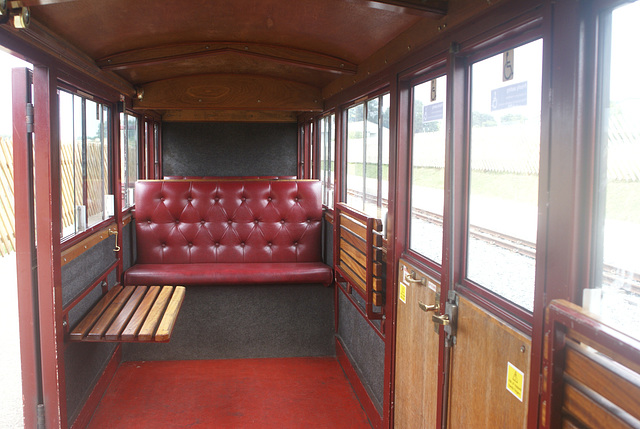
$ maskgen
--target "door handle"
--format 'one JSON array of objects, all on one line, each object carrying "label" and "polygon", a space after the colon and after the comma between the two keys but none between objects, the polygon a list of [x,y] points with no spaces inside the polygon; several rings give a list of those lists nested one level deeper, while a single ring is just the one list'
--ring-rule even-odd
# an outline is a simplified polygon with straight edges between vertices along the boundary
[{"label": "door handle", "polygon": [[416,273],[412,271],[411,274],[407,273],[405,274],[404,279],[404,280],[410,284],[414,283],[418,283],[422,285],[426,285],[426,281],[424,277],[420,279],[416,278]]},{"label": "door handle", "polygon": [[441,314],[443,315],[434,315],[432,316],[432,320],[433,322],[444,326],[448,326],[450,323],[449,315],[445,314]]},{"label": "door handle", "polygon": [[440,307],[440,305],[438,304],[428,305],[420,301],[418,301],[419,308],[426,312],[434,311],[435,312],[439,311]]}]

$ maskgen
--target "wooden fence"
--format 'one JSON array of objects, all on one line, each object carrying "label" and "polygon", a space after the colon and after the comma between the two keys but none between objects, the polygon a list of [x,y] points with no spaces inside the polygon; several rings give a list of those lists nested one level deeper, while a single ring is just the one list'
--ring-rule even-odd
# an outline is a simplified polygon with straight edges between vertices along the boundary
[{"label": "wooden fence", "polygon": [[14,199],[13,160],[13,144],[11,138],[2,137],[0,140],[0,256],[4,256],[15,251],[15,230]]}]

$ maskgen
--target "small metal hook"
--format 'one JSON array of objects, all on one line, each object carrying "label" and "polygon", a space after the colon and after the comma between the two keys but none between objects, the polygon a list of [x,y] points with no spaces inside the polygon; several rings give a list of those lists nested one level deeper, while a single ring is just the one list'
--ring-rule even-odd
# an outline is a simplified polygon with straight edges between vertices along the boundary
[{"label": "small metal hook", "polygon": [[114,249],[112,250],[115,252],[117,252],[121,250],[121,248],[122,247],[118,246],[118,231],[109,229],[108,232],[110,236],[115,235],[115,242],[116,244]]}]

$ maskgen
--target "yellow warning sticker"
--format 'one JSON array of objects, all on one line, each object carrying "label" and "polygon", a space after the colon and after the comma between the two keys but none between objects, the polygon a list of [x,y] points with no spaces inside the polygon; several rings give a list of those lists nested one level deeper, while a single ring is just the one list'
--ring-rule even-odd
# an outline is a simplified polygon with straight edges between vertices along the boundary
[{"label": "yellow warning sticker", "polygon": [[406,304],[406,302],[407,286],[403,283],[401,281],[400,286],[399,295],[399,299],[404,303]]},{"label": "yellow warning sticker", "polygon": [[522,402],[523,401],[524,379],[524,373],[508,361],[507,377],[506,384],[506,389]]}]

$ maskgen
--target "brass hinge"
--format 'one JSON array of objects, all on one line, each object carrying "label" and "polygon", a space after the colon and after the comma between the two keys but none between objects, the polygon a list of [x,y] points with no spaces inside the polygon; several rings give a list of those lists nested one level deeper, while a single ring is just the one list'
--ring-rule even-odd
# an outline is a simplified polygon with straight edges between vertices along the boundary
[{"label": "brass hinge", "polygon": [[38,404],[37,407],[37,429],[45,429],[45,411],[44,404]]},{"label": "brass hinge", "polygon": [[27,103],[26,106],[26,127],[27,133],[33,133],[34,131],[34,105],[31,103]]}]

